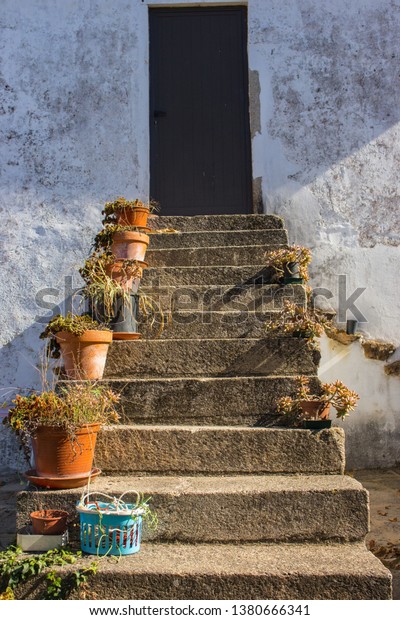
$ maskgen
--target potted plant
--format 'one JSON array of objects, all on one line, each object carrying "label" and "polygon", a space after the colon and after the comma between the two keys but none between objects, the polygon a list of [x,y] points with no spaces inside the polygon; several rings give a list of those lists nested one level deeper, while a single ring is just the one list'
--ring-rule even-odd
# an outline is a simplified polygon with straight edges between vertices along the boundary
[{"label": "potted plant", "polygon": [[315,338],[320,337],[329,326],[331,326],[331,321],[325,316],[314,309],[306,308],[295,304],[287,300],[285,300],[282,310],[272,319],[266,325],[266,329],[269,331],[306,339],[311,348],[316,348]]},{"label": "potted plant", "polygon": [[148,245],[150,240],[149,236],[138,229],[134,227],[108,224],[96,235],[94,243],[94,250],[99,251],[103,250],[112,253],[116,259],[127,259],[140,261],[144,261]]},{"label": "potted plant", "polygon": [[86,261],[84,266],[79,271],[86,284],[80,292],[88,301],[89,305],[88,313],[96,320],[108,324],[112,330],[114,339],[134,339],[139,338],[138,327],[138,290],[144,264],[137,261],[124,260],[116,261],[111,253],[93,254]]},{"label": "potted plant", "polygon": [[330,428],[331,422],[329,415],[331,404],[336,410],[337,414],[337,418],[344,419],[350,412],[354,410],[359,399],[358,394],[346,387],[342,381],[338,380],[332,383],[325,383],[321,384],[321,391],[317,394],[311,392],[309,384],[309,378],[305,376],[298,376],[297,381],[298,385],[295,397],[285,396],[278,400],[277,405],[277,411],[291,417],[294,422],[302,421],[304,428],[313,429]]},{"label": "potted plant", "polygon": [[[143,273],[143,269],[148,265],[144,262],[135,260],[123,259],[117,259],[110,251],[100,252],[95,250],[85,262],[83,267],[78,270],[86,285],[101,285],[103,289],[105,283],[110,285],[110,295],[112,295],[112,290],[117,284],[116,293],[118,295],[121,291],[137,293]],[[113,281],[116,285],[111,285]]]},{"label": "potted plant", "polygon": [[104,370],[108,348],[112,340],[112,333],[108,327],[99,323],[87,314],[79,316],[68,313],[66,317],[58,315],[51,319],[45,329],[40,336],[43,339],[49,338],[48,350],[50,357],[57,358],[62,354],[66,375],[69,379],[92,380],[98,380],[102,378]]},{"label": "potted plant", "polygon": [[300,284],[309,281],[308,266],[313,258],[309,249],[301,246],[294,245],[287,248],[279,248],[281,249],[266,252],[265,256],[266,260],[266,266],[273,268],[278,279],[285,284]]},{"label": "potted plant", "polygon": [[147,221],[150,214],[158,209],[156,202],[145,203],[137,199],[130,201],[127,200],[123,197],[119,197],[113,202],[107,202],[102,213],[104,214],[103,224],[116,224],[122,226],[127,226],[145,229],[147,226]]},{"label": "potted plant", "polygon": [[51,390],[26,396],[17,395],[13,401],[13,405],[4,421],[19,437],[26,455],[30,456],[30,445],[32,445],[36,470],[27,474],[28,478],[35,478],[35,484],[57,488],[72,488],[83,485],[93,471],[93,458],[97,435],[102,425],[118,421],[119,417],[116,410],[116,405],[119,401],[119,396],[103,385],[84,382],[61,387],[57,392]]}]

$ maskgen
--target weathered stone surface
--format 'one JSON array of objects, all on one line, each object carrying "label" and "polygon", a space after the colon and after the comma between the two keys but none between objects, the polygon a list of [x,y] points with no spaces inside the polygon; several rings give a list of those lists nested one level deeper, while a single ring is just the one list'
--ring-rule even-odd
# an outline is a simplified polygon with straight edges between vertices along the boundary
[{"label": "weathered stone surface", "polygon": [[[356,540],[363,538],[368,530],[368,496],[360,483],[347,476],[323,475],[299,476],[261,475],[255,476],[189,476],[101,477],[91,483],[91,494],[102,493],[115,497],[131,489],[151,498],[151,506],[158,516],[158,528],[154,531],[144,530],[143,539],[161,542],[226,542]],[[76,514],[75,506],[82,492],[78,489],[65,491],[22,491],[18,496],[18,526],[22,527],[29,523],[29,514],[43,506],[66,510],[72,515]],[[125,495],[125,501],[134,501],[135,493]]]},{"label": "weathered stone surface", "polygon": [[265,284],[273,283],[274,270],[266,268],[262,263],[258,265],[242,266],[231,267],[233,266],[171,267],[167,267],[149,268],[144,270],[142,281],[142,286],[161,287],[175,286],[208,285],[212,284],[236,286],[238,285]]},{"label": "weathered stone surface", "polygon": [[204,231],[236,231],[251,230],[280,229],[284,228],[284,223],[282,218],[274,215],[254,214],[244,215],[236,214],[238,215],[204,215],[188,217],[186,216],[159,216],[149,219],[149,227],[156,229],[165,229],[172,228],[183,232]]},{"label": "weathered stone surface", "polygon": [[319,360],[319,353],[309,349],[304,339],[289,338],[239,339],[179,340],[117,341],[112,343],[109,350],[104,377],[115,378],[143,377],[224,376],[272,375],[315,374]]},{"label": "weathered stone surface", "polygon": [[233,231],[229,230],[213,232],[204,231],[175,233],[153,234],[150,235],[150,244],[149,249],[173,248],[190,248],[201,247],[199,248],[226,246],[262,246],[267,250],[267,246],[277,244],[288,244],[287,230],[281,229],[266,229],[262,230]]},{"label": "weathered stone surface", "polygon": [[317,433],[299,429],[199,426],[141,426],[116,425],[107,427],[99,434],[96,446],[96,465],[109,475],[142,474],[222,474],[299,473],[341,474],[344,470],[344,433],[342,429],[336,428],[327,429]]},{"label": "weathered stone surface", "polygon": [[361,338],[361,334],[347,334],[346,331],[337,329],[336,328],[332,329],[326,328],[326,333],[328,337],[344,345],[349,345]]},{"label": "weathered stone surface", "polygon": [[[114,558],[106,558],[100,564],[97,574],[89,578],[89,598],[102,600],[237,600],[386,600],[391,598],[391,574],[366,548],[363,543],[339,544],[293,544],[211,545],[151,544],[143,544],[139,554],[122,557],[118,563]],[[67,576],[77,569],[76,565],[59,569],[60,576]],[[40,590],[30,589],[25,598],[33,598]],[[93,558],[79,561],[78,567],[88,565]],[[40,589],[40,577],[36,583]],[[80,597],[76,591],[72,596]]]},{"label": "weathered stone surface", "polygon": [[[264,424],[269,425],[276,423],[277,418],[273,416],[278,398],[285,395],[295,394],[296,384],[294,377],[253,377],[212,378],[208,377],[181,378],[137,379],[106,380],[108,384],[121,394],[124,419],[139,424],[240,425]],[[315,376],[310,384],[316,389],[319,383]]]},{"label": "weathered stone surface", "polygon": [[389,375],[400,376],[400,360],[393,362],[390,364],[385,365],[384,369],[386,374]]},{"label": "weathered stone surface", "polygon": [[254,312],[250,311],[242,312],[227,311],[217,312],[185,311],[171,312],[165,311],[162,318],[163,324],[161,326],[161,317],[158,315],[153,323],[144,319],[139,319],[139,325],[138,329],[143,339],[201,339],[266,338],[266,324],[272,317],[272,312]]},{"label": "weathered stone surface", "polygon": [[376,340],[364,340],[362,343],[362,347],[367,358],[382,361],[386,361],[391,354],[396,350],[396,346],[392,343]]},{"label": "weathered stone surface", "polygon": [[179,287],[174,286],[142,287],[141,292],[150,296],[165,310],[171,309],[175,310],[220,311],[229,310],[243,313],[247,311],[268,312],[279,311],[286,300],[303,306],[306,302],[305,288],[300,285],[288,285],[284,286],[268,284],[264,285],[257,285],[253,284],[236,286],[218,285],[191,285]]},{"label": "weathered stone surface", "polygon": [[[233,266],[260,264],[264,263],[266,246],[223,246],[221,247],[193,248],[188,248],[149,250],[146,255],[146,261],[154,268],[160,267],[199,266],[222,266],[226,265]],[[276,249],[283,246],[269,246],[269,249]]]}]

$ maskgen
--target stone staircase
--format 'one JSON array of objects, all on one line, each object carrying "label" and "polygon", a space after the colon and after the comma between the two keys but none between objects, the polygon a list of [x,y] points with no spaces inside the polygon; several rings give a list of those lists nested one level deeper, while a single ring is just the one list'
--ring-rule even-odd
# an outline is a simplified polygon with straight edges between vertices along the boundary
[{"label": "stone staircase", "polygon": [[[320,355],[309,351],[302,340],[266,336],[264,322],[288,298],[305,304],[304,287],[271,284],[271,273],[263,267],[264,250],[287,243],[287,234],[279,217],[251,215],[247,216],[157,217],[158,229],[176,228],[180,233],[152,235],[148,258],[152,268],[146,271],[142,290],[159,298],[169,322],[161,336],[149,331],[147,340],[132,342],[113,342],[107,363],[107,381],[123,395],[124,425],[106,428],[97,441],[96,464],[104,474],[92,483],[92,489],[117,496],[131,487],[153,497],[152,505],[160,520],[156,532],[144,531],[141,553],[123,558],[118,563],[107,557],[90,583],[97,599],[304,599],[386,599],[391,597],[390,574],[366,548],[363,540],[368,530],[369,507],[367,493],[358,482],[344,474],[344,433],[338,428],[317,432],[277,427],[273,411],[276,398],[292,391],[295,376],[302,372],[315,380]],[[41,506],[69,508],[72,513],[81,490],[61,491],[23,491],[18,498],[18,527],[27,524],[30,511]]]}]

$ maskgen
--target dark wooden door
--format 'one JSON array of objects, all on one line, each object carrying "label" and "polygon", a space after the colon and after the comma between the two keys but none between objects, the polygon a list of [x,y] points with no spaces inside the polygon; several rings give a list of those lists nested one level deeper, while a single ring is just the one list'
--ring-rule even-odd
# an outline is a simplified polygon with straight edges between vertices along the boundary
[{"label": "dark wooden door", "polygon": [[234,213],[250,213],[252,209],[251,166],[248,97],[247,34],[246,7],[212,7],[204,8],[150,9],[150,197],[160,203],[162,215],[225,214]]}]

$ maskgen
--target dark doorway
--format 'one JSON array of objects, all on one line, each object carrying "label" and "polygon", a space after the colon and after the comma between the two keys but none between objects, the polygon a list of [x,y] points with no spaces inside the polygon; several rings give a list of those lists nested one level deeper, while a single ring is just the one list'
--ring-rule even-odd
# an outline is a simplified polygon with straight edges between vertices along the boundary
[{"label": "dark doorway", "polygon": [[162,215],[252,213],[251,158],[248,101],[247,31],[246,7],[150,9],[150,197],[160,203]]}]

